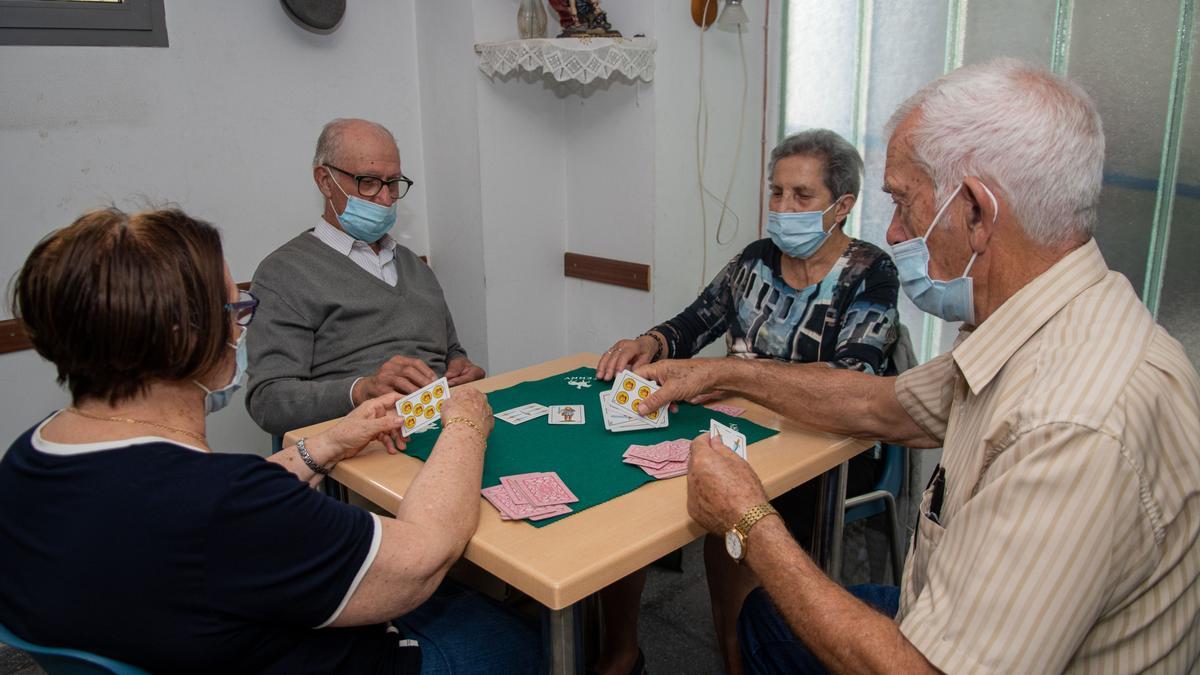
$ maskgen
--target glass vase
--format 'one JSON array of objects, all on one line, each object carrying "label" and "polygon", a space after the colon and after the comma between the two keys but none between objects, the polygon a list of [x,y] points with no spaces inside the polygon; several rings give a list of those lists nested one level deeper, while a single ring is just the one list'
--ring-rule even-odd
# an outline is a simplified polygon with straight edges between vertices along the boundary
[{"label": "glass vase", "polygon": [[547,15],[541,0],[521,0],[517,15],[518,31],[521,39],[542,38],[546,36],[547,20]]}]

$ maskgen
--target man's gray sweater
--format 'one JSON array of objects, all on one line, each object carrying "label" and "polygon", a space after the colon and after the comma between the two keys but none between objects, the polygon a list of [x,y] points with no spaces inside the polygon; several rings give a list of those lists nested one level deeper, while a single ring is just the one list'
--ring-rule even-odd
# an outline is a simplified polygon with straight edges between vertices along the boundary
[{"label": "man's gray sweater", "polygon": [[246,338],[249,360],[246,406],[251,417],[267,432],[278,436],[293,429],[345,415],[352,409],[350,391],[355,378],[374,375],[382,364],[397,354],[421,359],[440,375],[450,359],[466,355],[460,344],[441,288],[431,269],[410,250],[397,244],[394,252],[398,283],[393,288],[306,231],[270,254],[256,269],[251,290],[261,301]]}]

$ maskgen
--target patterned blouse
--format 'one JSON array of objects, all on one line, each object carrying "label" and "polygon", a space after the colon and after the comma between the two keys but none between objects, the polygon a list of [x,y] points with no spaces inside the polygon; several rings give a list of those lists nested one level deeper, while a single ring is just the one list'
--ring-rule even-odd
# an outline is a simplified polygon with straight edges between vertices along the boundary
[{"label": "patterned blouse", "polygon": [[890,257],[878,247],[854,238],[825,277],[807,288],[794,289],[785,282],[781,271],[782,253],[769,238],[751,243],[728,263],[692,304],[672,319],[653,328],[667,338],[669,358],[690,358],[725,332],[728,355],[746,358],[767,358],[795,362],[827,361],[833,366],[878,374],[888,371],[889,358],[899,330],[897,307],[898,281],[896,269]]}]

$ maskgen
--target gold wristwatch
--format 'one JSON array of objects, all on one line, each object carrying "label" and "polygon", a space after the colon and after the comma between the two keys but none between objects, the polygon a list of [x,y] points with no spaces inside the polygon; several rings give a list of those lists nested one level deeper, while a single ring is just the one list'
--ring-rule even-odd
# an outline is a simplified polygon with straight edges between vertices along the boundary
[{"label": "gold wristwatch", "polygon": [[760,520],[769,515],[778,513],[770,503],[763,503],[747,510],[740,519],[725,535],[725,545],[727,552],[738,564],[746,558],[748,537],[752,527]]}]

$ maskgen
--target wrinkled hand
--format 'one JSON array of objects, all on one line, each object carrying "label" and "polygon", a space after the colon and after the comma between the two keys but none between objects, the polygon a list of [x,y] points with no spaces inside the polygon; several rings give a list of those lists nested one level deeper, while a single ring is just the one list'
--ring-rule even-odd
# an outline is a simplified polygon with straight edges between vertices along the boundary
[{"label": "wrinkled hand", "polygon": [[768,501],[764,487],[750,464],[721,443],[720,438],[711,438],[706,433],[693,440],[687,480],[688,490],[688,514],[708,531],[714,534],[723,534],[735,524],[749,508]]},{"label": "wrinkled hand", "polygon": [[433,370],[420,359],[403,356],[394,356],[383,364],[375,375],[361,378],[353,387],[352,399],[357,406],[366,400],[394,392],[409,394],[433,382],[437,377]]},{"label": "wrinkled hand", "polygon": [[309,439],[307,443],[312,453],[320,456],[321,463],[343,460],[354,456],[373,440],[379,440],[391,454],[395,454],[406,446],[399,432],[403,420],[395,414],[395,402],[403,396],[394,392],[382,396],[371,399],[356,408],[333,427]]},{"label": "wrinkled hand", "polygon": [[449,385],[453,387],[462,384],[478,380],[483,378],[487,375],[483,369],[470,361],[470,359],[464,356],[459,356],[449,361],[445,374]]},{"label": "wrinkled hand", "polygon": [[464,387],[454,390],[450,398],[444,401],[441,415],[443,422],[455,417],[463,417],[475,423],[485,436],[489,436],[493,428],[494,420],[492,409],[485,394],[472,387]]},{"label": "wrinkled hand", "polygon": [[640,366],[650,363],[660,346],[655,337],[644,335],[637,338],[620,340],[601,356],[597,366],[597,380],[611,380],[624,369],[634,369]]},{"label": "wrinkled hand", "polygon": [[648,411],[656,410],[675,401],[689,401],[714,390],[716,380],[717,370],[725,359],[694,359],[678,360],[672,359],[642,366],[635,370],[636,374],[646,379],[656,381],[661,387],[646,398],[639,409]]}]

